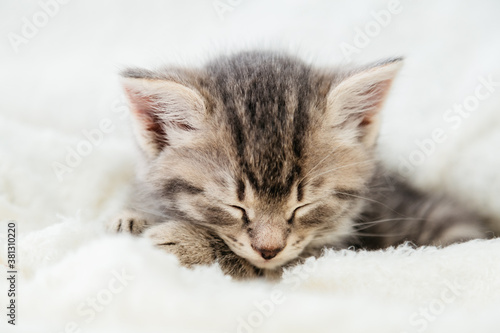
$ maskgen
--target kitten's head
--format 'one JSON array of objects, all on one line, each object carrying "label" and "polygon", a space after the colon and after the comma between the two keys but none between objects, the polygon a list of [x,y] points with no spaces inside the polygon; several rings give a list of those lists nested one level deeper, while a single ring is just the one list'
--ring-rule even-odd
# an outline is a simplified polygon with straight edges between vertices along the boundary
[{"label": "kitten's head", "polygon": [[373,153],[379,122],[378,113],[393,79],[401,64],[400,59],[394,59],[351,71],[327,71],[314,68],[296,59],[271,53],[243,53],[235,56],[220,58],[200,69],[189,70],[176,68],[159,71],[129,70],[124,73],[124,83],[134,117],[134,126],[139,145],[144,153],[147,169],[139,176],[152,205],[168,219],[183,221],[207,228],[224,240],[233,252],[260,268],[274,268],[298,257],[306,247],[317,247],[327,244],[335,245],[349,235],[353,217],[359,213],[362,194],[373,173],[375,164]]}]

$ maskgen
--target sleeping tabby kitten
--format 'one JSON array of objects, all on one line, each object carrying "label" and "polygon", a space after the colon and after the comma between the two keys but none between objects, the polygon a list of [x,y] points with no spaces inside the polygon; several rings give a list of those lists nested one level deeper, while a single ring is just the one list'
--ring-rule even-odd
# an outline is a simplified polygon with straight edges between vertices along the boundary
[{"label": "sleeping tabby kitten", "polygon": [[310,256],[318,256],[325,247],[340,248],[350,246],[375,249],[410,241],[417,245],[443,245],[485,236],[485,226],[480,218],[448,199],[418,192],[389,174],[378,165],[374,150],[379,124],[379,113],[392,82],[402,63],[401,59],[391,59],[353,70],[328,70],[315,68],[297,59],[280,54],[261,52],[247,52],[228,57],[221,57],[199,69],[172,68],[156,71],[133,69],[124,72],[124,85],[134,118],[134,129],[143,157],[129,209],[111,222],[110,229],[143,235],[168,252],[174,253],[184,266],[219,264],[224,272],[238,278],[261,276],[278,277],[283,268]]}]

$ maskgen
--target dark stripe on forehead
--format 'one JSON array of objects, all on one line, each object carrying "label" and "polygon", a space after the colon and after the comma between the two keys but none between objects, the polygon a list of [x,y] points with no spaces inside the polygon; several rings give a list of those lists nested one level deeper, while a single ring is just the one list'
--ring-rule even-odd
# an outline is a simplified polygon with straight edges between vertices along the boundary
[{"label": "dark stripe on forehead", "polygon": [[232,135],[242,173],[242,179],[246,178],[259,195],[266,195],[272,198],[288,196],[292,186],[301,174],[301,165],[304,152],[304,144],[309,126],[309,110],[314,98],[312,79],[309,67],[296,60],[271,54],[247,53],[235,57],[221,60],[208,67],[209,71],[215,80],[217,92],[221,97],[229,129]]},{"label": "dark stripe on forehead", "polygon": [[304,194],[304,185],[303,181],[300,181],[297,186],[297,201],[302,201]]},{"label": "dark stripe on forehead", "polygon": [[239,201],[243,201],[245,197],[245,186],[244,182],[240,179],[237,184],[237,193],[238,199]]}]

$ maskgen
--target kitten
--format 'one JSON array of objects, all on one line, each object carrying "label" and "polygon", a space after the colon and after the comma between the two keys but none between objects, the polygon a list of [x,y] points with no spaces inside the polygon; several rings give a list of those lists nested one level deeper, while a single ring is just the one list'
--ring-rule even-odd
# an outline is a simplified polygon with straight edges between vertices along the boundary
[{"label": "kitten", "polygon": [[410,241],[417,245],[443,245],[485,236],[485,226],[480,218],[448,199],[418,192],[381,168],[377,162],[375,147],[380,119],[379,113],[393,80],[402,64],[398,57],[353,70],[327,70],[313,67],[295,58],[275,53],[245,52],[229,57],[221,57],[198,69],[170,68],[159,71],[132,69],[124,72],[124,86],[133,113],[135,135],[143,157],[129,208],[109,224],[111,229],[146,236],[159,247],[176,255],[184,266],[219,264],[224,272],[238,278],[279,276],[283,268],[296,263],[309,256],[318,256],[325,247],[340,248],[351,246],[374,249]]}]

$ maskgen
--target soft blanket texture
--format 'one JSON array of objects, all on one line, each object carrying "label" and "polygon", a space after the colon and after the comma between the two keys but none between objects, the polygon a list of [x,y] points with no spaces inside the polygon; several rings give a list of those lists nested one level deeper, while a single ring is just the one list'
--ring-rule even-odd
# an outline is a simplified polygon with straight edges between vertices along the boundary
[{"label": "soft blanket texture", "polygon": [[217,266],[189,270],[179,267],[175,258],[153,248],[147,241],[123,235],[106,235],[103,225],[125,202],[137,157],[128,122],[128,116],[116,73],[128,65],[152,67],[172,63],[194,65],[220,52],[259,47],[288,50],[316,64],[327,65],[367,62],[396,55],[406,56],[405,64],[384,110],[384,122],[378,146],[385,163],[422,188],[446,192],[495,220],[500,218],[500,159],[497,152],[500,142],[500,91],[499,3],[494,1],[355,1],[159,1],[5,1],[0,4],[0,216],[0,308],[7,308],[7,294],[5,237],[7,220],[18,220],[18,315],[16,327],[7,324],[6,310],[0,310],[0,332],[434,332],[500,332],[500,240],[474,241],[442,249],[402,247],[376,252],[328,251],[320,258],[285,272],[282,282],[236,282],[221,274]]}]

